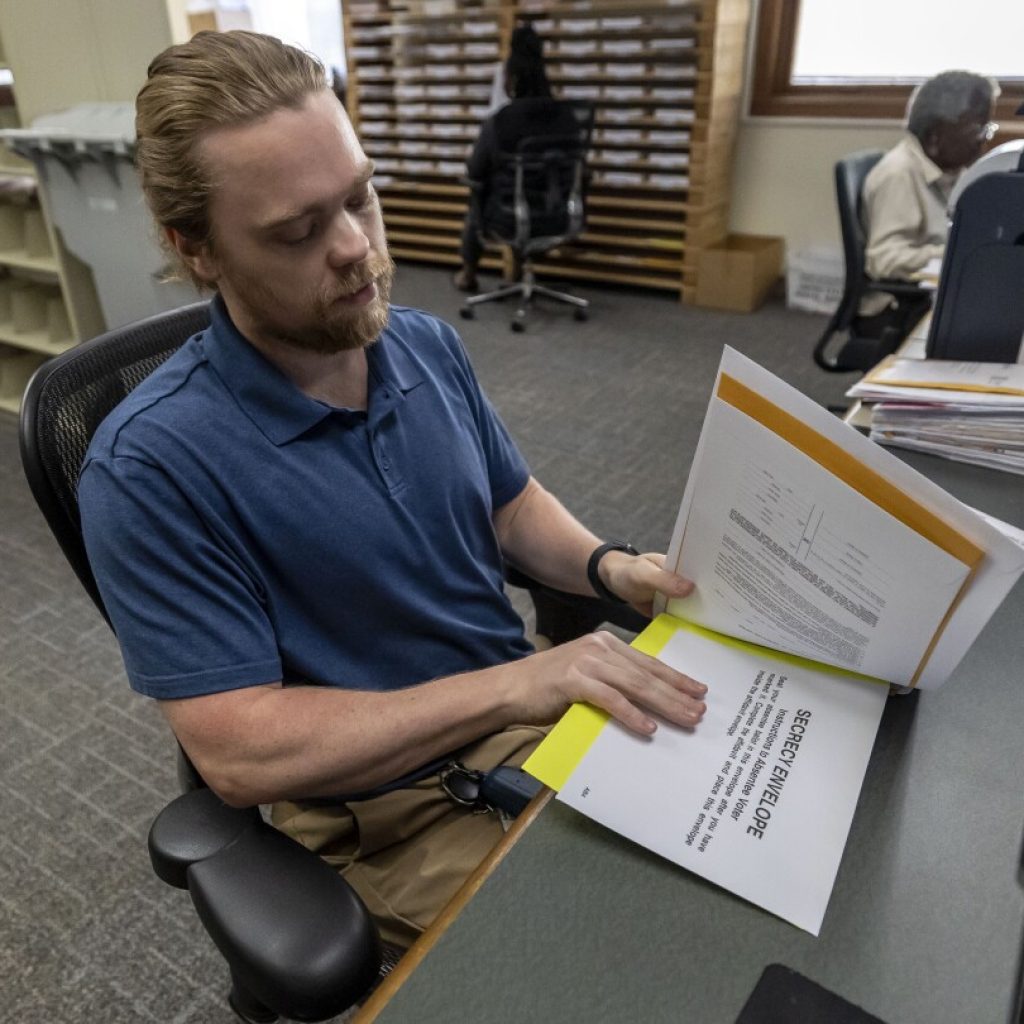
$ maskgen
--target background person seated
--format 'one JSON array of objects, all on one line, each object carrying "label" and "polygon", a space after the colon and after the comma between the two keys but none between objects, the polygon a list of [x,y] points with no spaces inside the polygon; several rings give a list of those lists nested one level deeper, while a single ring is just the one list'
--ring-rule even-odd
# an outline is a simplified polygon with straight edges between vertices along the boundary
[{"label": "background person seated", "polygon": [[[500,183],[493,182],[493,173],[500,154],[514,152],[519,142],[529,136],[570,134],[578,131],[578,123],[571,109],[554,99],[544,65],[542,41],[533,28],[527,25],[514,29],[505,68],[505,88],[511,100],[483,122],[479,135],[467,163],[468,176],[486,189],[479,204],[485,218],[500,195]],[[478,292],[477,269],[483,250],[479,226],[471,206],[464,225],[461,246],[462,268],[454,275],[454,284],[460,291]],[[510,193],[514,183],[508,182]]]},{"label": "background person seated", "polygon": [[[947,207],[951,192],[961,172],[978,158],[986,140],[991,138],[997,127],[991,120],[999,87],[991,78],[964,71],[946,71],[927,80],[914,91],[908,105],[905,137],[871,170],[865,182],[862,199],[862,213],[867,241],[864,261],[869,278],[910,280],[934,258],[941,258],[948,232]],[[901,299],[873,292],[863,299],[854,331],[861,337],[880,337],[887,326],[895,326],[903,339],[930,307],[931,296]]]}]

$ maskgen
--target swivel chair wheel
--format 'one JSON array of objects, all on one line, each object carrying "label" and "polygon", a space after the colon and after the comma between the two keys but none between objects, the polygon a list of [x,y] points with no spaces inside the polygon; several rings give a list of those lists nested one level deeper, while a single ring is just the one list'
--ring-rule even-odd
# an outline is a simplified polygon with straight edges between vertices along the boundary
[{"label": "swivel chair wheel", "polygon": [[465,305],[460,308],[459,312],[462,319],[471,320],[475,318],[475,312],[472,307]]},{"label": "swivel chair wheel", "polygon": [[514,333],[522,333],[525,329],[524,321],[517,319],[511,321],[510,328]]},{"label": "swivel chair wheel", "polygon": [[588,314],[587,310],[580,308],[574,309],[574,319],[578,322],[585,322],[588,318]]}]

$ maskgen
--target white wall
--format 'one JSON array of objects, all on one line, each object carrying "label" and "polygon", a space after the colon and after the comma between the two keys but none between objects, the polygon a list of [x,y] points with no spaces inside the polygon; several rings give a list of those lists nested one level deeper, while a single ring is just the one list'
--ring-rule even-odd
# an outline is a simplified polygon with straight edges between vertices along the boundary
[{"label": "white wall", "polygon": [[901,130],[899,123],[838,125],[834,122],[797,122],[791,119],[747,118],[742,123],[738,134],[732,193],[731,231],[783,236],[790,252],[809,244],[825,244],[839,248],[840,238],[832,169],[837,159],[862,148],[888,149],[900,138]]},{"label": "white wall", "polygon": [[[739,127],[733,174],[730,227],[733,232],[782,236],[789,252],[808,245],[827,245],[838,249],[841,244],[834,189],[833,168],[838,158],[862,148],[888,149],[900,138],[901,123],[753,117],[745,116]],[[759,3],[753,0],[747,41],[745,93],[742,110],[748,110]]]},{"label": "white wall", "polygon": [[165,0],[1,0],[0,11],[6,56],[12,67],[17,85],[17,103],[22,123],[28,125],[35,117],[87,101],[132,101],[145,80],[150,59],[172,42]]}]

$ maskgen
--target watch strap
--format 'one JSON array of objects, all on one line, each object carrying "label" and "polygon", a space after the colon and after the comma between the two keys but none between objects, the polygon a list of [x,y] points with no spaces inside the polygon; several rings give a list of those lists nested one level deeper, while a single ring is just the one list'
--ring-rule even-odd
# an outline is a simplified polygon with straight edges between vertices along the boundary
[{"label": "watch strap", "polygon": [[607,587],[601,579],[598,572],[599,563],[605,554],[610,551],[621,551],[632,556],[639,556],[639,551],[627,542],[609,541],[598,546],[589,557],[586,570],[589,583],[596,594],[606,601],[616,604],[626,604],[627,602]]}]

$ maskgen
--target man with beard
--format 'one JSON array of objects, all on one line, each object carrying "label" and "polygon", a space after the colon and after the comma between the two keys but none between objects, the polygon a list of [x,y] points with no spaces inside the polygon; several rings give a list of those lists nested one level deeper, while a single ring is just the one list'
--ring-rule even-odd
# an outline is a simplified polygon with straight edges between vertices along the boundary
[{"label": "man with beard", "polygon": [[655,731],[654,714],[683,727],[702,719],[704,687],[604,633],[534,654],[502,587],[504,558],[549,585],[583,594],[605,589],[647,611],[656,590],[684,596],[692,585],[661,568],[662,558],[603,546],[536,481],[478,385],[455,331],[423,312],[388,305],[392,274],[370,163],[315,59],[268,36],[206,32],[157,56],[137,100],[137,160],[147,201],[167,241],[192,280],[215,291],[211,327],[188,341],[100,425],[81,474],[79,493],[88,554],[135,690],[157,699],[174,733],[208,784],[231,805],[273,804],[274,823],[345,872],[391,941],[407,944],[427,925],[501,834],[501,822],[452,803],[438,786],[437,765],[453,755],[477,769],[522,762],[544,731],[574,700],[590,701],[641,735]]}]

